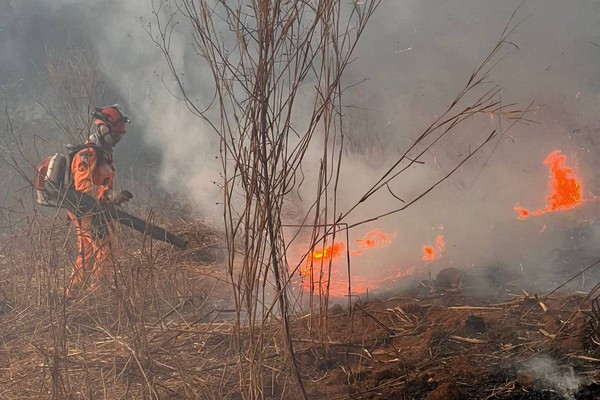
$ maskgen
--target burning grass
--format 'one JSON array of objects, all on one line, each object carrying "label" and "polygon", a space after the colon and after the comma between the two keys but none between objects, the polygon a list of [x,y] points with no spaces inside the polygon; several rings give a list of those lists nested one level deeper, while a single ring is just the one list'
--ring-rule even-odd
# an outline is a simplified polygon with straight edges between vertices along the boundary
[{"label": "burning grass", "polygon": [[531,211],[519,206],[515,206],[514,210],[519,214],[518,218],[522,220],[526,219],[531,216],[538,216],[550,212],[561,210],[571,210],[581,203],[583,199],[581,181],[574,170],[567,165],[566,156],[562,154],[560,150],[556,150],[549,154],[544,161],[544,165],[549,165],[550,170],[549,183],[549,187],[550,193],[547,197],[547,205],[539,210]]},{"label": "burning grass", "polygon": [[[96,399],[101,398],[240,399],[240,349],[248,344],[239,341],[238,329],[251,329],[234,323],[225,269],[214,249],[220,246],[221,237],[206,225],[183,224],[175,231],[191,241],[190,250],[178,253],[161,244],[142,244],[135,238],[128,238],[123,253],[113,281],[108,281],[74,301],[65,303],[56,284],[60,271],[43,273],[33,265],[18,268],[28,262],[27,253],[1,258],[3,306],[0,316],[0,397],[4,399]],[[508,292],[497,296],[482,295],[473,278],[448,279],[451,271],[432,281],[417,282],[411,289],[375,300],[357,299],[350,313],[339,305],[329,310],[329,318],[322,319],[314,313],[297,313],[290,325],[300,370],[310,398],[353,399],[397,398],[416,399],[480,399],[595,398],[600,392],[593,382],[599,378],[598,303],[584,293],[557,294],[544,298],[517,290],[517,281]],[[279,323],[276,318],[260,327],[263,344],[260,356],[264,361],[263,375],[264,399],[298,398],[285,357]],[[328,323],[329,337],[320,337],[318,323]]]}]

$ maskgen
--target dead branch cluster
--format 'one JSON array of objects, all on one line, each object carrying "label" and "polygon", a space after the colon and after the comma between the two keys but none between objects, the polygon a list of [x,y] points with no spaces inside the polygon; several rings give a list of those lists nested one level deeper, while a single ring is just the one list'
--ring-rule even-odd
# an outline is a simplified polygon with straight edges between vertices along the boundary
[{"label": "dead branch cluster", "polygon": [[[74,302],[65,302],[60,293],[64,286],[62,266],[73,261],[61,257],[49,271],[35,266],[49,263],[39,255],[51,253],[37,236],[30,237],[30,243],[39,250],[7,254],[0,259],[0,338],[0,397],[5,398],[57,399],[136,398],[240,398],[241,387],[252,382],[239,382],[239,369],[244,368],[234,345],[239,335],[263,336],[261,379],[265,398],[299,398],[298,389],[288,383],[289,371],[278,319],[273,319],[262,325],[260,331],[236,324],[234,302],[222,302],[231,293],[223,264],[195,261],[193,252],[183,256],[162,245],[144,245],[132,239],[126,245],[139,250],[121,255],[109,283],[81,295]],[[543,298],[525,293],[501,301],[474,296],[468,287],[434,292],[417,286],[402,297],[353,304],[352,311],[330,312],[326,352],[321,339],[307,335],[307,317],[290,317],[290,333],[295,345],[295,354],[309,398],[370,398],[379,396],[409,398],[421,396],[423,392],[457,392],[457,398],[510,398],[524,392],[560,391],[523,366],[543,353],[563,364],[576,368],[578,375],[596,379],[600,353],[597,337],[597,299],[578,292],[567,296],[556,294]],[[221,241],[219,233],[185,223],[177,233],[199,239],[193,243],[199,253],[203,244]],[[56,231],[57,238],[68,233]]]},{"label": "dead branch cluster", "polygon": [[[324,248],[352,228],[405,210],[435,189],[485,146],[502,137],[528,110],[518,110],[500,100],[500,88],[486,84],[492,70],[512,44],[507,41],[513,28],[507,27],[486,59],[475,69],[450,105],[429,127],[414,135],[414,141],[349,209],[341,210],[337,201],[344,147],[343,77],[362,34],[381,0],[356,1],[349,4],[336,0],[300,1],[227,1],[181,0],[158,2],[148,33],[163,52],[176,84],[176,95],[219,136],[221,147],[224,235],[214,240],[191,224],[184,227],[196,245],[183,254],[174,254],[167,247],[133,238],[102,286],[67,303],[64,288],[74,252],[69,241],[69,226],[61,223],[57,213],[42,222],[35,213],[19,235],[25,251],[2,253],[0,276],[1,397],[62,398],[314,398],[343,396],[354,398],[408,393],[409,388],[430,387],[446,378],[445,365],[464,360],[465,375],[474,362],[490,367],[542,350],[560,348],[570,327],[555,330],[546,325],[541,316],[573,305],[523,297],[501,304],[468,304],[474,308],[454,309],[444,303],[444,293],[419,299],[367,304],[352,302],[351,281],[346,312],[332,314],[328,292],[331,264],[310,262],[311,273],[322,278],[309,293],[308,310],[300,310],[290,284],[312,249]],[[509,119],[509,124],[484,134],[447,173],[408,200],[397,193],[401,180],[410,167],[422,163],[421,157],[470,120],[481,115]],[[210,104],[199,103],[172,47],[174,35],[188,35],[201,64],[208,66],[216,90]],[[94,82],[96,72],[82,63],[65,65],[49,52],[48,68],[58,87],[70,92],[57,95],[72,98],[71,86],[64,85],[66,70]],[[310,182],[310,200],[292,234],[284,230],[288,197]],[[390,208],[380,214],[349,220],[378,193],[386,193]],[[73,116],[64,127],[71,135],[82,125],[79,103],[73,102],[60,112]],[[304,257],[296,264],[287,259],[287,250],[309,232]],[[485,321],[485,330],[465,330],[464,322],[471,314]],[[204,258],[224,241],[226,268],[215,268],[221,255]],[[593,363],[593,353],[571,352],[582,362]],[[489,395],[515,388],[504,380]],[[317,162],[317,173],[308,177],[305,166]],[[91,84],[80,95],[98,96]],[[597,333],[597,322],[586,321],[586,327]],[[521,307],[532,305],[528,314]]]},{"label": "dead branch cluster", "polygon": [[37,92],[34,97],[36,102],[46,113],[70,143],[82,143],[87,138],[91,121],[91,108],[101,106],[105,100],[109,88],[94,61],[92,56],[87,49],[82,47],[74,48],[60,48],[46,47],[45,66],[48,74],[47,82]]},{"label": "dead branch cluster", "polygon": [[[500,101],[500,87],[486,84],[492,69],[505,54],[515,48],[508,40],[513,28],[512,19],[487,58],[476,68],[446,111],[421,133],[415,135],[414,143],[395,160],[383,175],[347,210],[339,210],[337,196],[343,157],[344,129],[342,99],[346,85],[343,76],[369,20],[379,5],[379,0],[346,3],[336,0],[273,2],[268,0],[229,2],[179,0],[175,2],[158,2],[155,11],[156,19],[147,25],[147,31],[164,55],[175,82],[174,94],[183,100],[190,110],[212,128],[221,141],[222,180],[225,231],[228,253],[228,271],[238,317],[235,351],[239,354],[242,397],[252,399],[263,397],[263,350],[271,338],[262,334],[264,327],[276,317],[281,321],[281,335],[291,374],[302,399],[307,397],[296,360],[289,319],[297,300],[291,298],[290,283],[311,250],[332,244],[339,232],[404,210],[432,191],[482,148],[502,134],[526,113]],[[410,200],[402,200],[392,187],[423,155],[465,123],[480,115],[512,119],[508,126],[485,134],[449,172]],[[310,264],[311,274],[322,278],[309,293],[310,316],[307,334],[321,342],[327,352],[330,268],[323,262]],[[187,63],[205,66],[213,77],[215,91],[211,101],[202,104],[196,97],[198,91],[172,45],[181,35],[192,40],[198,59]],[[284,216],[289,197],[308,181],[311,196],[296,232],[284,234]],[[377,193],[387,191],[392,209],[348,225],[348,219]],[[305,257],[294,266],[287,257],[287,249],[309,230]],[[305,164],[317,162],[318,172],[311,177],[305,173]]]}]

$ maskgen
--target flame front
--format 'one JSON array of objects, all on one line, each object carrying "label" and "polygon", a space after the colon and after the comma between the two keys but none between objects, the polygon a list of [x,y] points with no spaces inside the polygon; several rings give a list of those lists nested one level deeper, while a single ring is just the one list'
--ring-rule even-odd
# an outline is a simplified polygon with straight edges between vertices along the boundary
[{"label": "flame front", "polygon": [[345,248],[345,244],[342,242],[337,242],[327,247],[321,251],[315,250],[310,253],[308,257],[308,261],[315,260],[327,260],[332,259],[338,257]]},{"label": "flame front", "polygon": [[[300,269],[300,274],[303,278],[303,288],[311,288],[311,280],[313,287],[325,288],[327,285],[327,275],[325,270],[330,265],[328,261],[332,261],[343,255],[346,249],[346,243],[343,241],[336,241],[331,245],[320,249],[316,249],[308,253],[305,261]],[[373,229],[365,234],[362,238],[356,240],[357,249],[350,252],[350,257],[356,257],[370,250],[382,248],[391,244],[395,235],[385,233],[378,229]],[[332,266],[329,288],[330,295],[337,297],[347,295],[348,285],[346,280],[343,276],[342,272]],[[377,282],[358,276],[352,276],[352,288],[353,293],[363,293],[367,291],[370,286],[372,288],[377,286]]]},{"label": "flame front", "polygon": [[548,155],[543,163],[550,166],[550,177],[549,184],[550,194],[547,198],[547,205],[542,209],[531,211],[517,205],[513,209],[519,214],[518,219],[523,220],[531,216],[538,216],[550,212],[561,210],[571,210],[583,201],[581,182],[572,168],[566,165],[566,156],[562,154],[560,150],[556,150]]},{"label": "flame front", "polygon": [[307,257],[306,261],[304,265],[300,270],[300,274],[307,277],[311,276],[311,271],[312,265],[314,261],[327,261],[339,257],[345,249],[345,242],[335,242],[331,245],[326,247],[321,250],[314,250],[309,253]]}]

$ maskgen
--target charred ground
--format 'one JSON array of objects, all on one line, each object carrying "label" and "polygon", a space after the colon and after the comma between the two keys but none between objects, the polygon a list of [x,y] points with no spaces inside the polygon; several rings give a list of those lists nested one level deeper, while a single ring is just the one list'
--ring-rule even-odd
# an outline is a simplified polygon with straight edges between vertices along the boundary
[{"label": "charred ground", "polygon": [[[3,399],[70,398],[74,399],[121,398],[208,399],[219,398],[239,398],[239,345],[237,331],[250,328],[234,324],[235,314],[222,253],[223,238],[215,229],[205,224],[178,221],[176,232],[190,240],[190,249],[179,253],[162,244],[152,243],[137,236],[126,238],[127,250],[121,253],[119,266],[104,284],[68,303],[60,293],[61,268],[51,271],[39,269],[44,257],[42,252],[35,253],[12,251],[0,259],[2,283],[0,302],[0,394]],[[600,397],[598,366],[600,360],[598,304],[589,293],[567,290],[545,297],[532,291],[517,275],[506,278],[504,268],[487,268],[479,270],[444,269],[433,279],[415,279],[402,290],[389,288],[386,294],[356,297],[351,310],[338,304],[328,309],[327,330],[320,329],[318,315],[296,312],[291,327],[297,360],[309,398],[352,399],[592,399]],[[277,319],[259,328],[265,339],[261,355],[265,363],[263,379],[266,398],[299,398],[290,380]],[[492,296],[488,288],[496,281],[503,283]],[[23,233],[32,245],[36,237]],[[486,276],[486,288],[478,276]],[[329,332],[325,338],[319,332]]]}]

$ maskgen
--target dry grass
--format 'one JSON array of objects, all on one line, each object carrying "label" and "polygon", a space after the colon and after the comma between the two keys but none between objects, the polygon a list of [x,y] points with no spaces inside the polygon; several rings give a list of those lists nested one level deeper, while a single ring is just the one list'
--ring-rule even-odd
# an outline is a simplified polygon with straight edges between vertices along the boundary
[{"label": "dry grass", "polygon": [[[223,236],[207,224],[177,221],[169,228],[191,241],[189,251],[175,251],[165,244],[147,242],[139,235],[120,234],[124,246],[110,280],[68,303],[61,294],[68,277],[63,268],[72,262],[71,226],[64,223],[16,232],[0,258],[0,399],[239,399],[249,382],[239,381],[243,368],[235,342],[238,336],[262,336],[260,380],[264,399],[300,398],[292,379],[277,317],[253,331],[247,325],[238,330],[223,256],[212,251],[223,246]],[[290,318],[297,359],[309,398],[369,399],[379,395],[394,398],[418,398],[442,383],[460,376],[464,392],[475,398],[511,398],[533,390],[518,382],[517,364],[538,353],[550,354],[556,360],[574,365],[581,375],[599,379],[595,367],[600,357],[597,339],[597,288],[589,294],[544,296],[542,308],[540,297],[522,293],[500,301],[475,296],[469,287],[438,289],[420,286],[398,297],[354,305],[350,314],[345,310],[330,314],[326,353],[321,339],[307,334],[310,319],[305,315]],[[485,321],[486,330],[473,333],[465,329],[465,320],[474,314]],[[52,232],[51,240],[43,241],[41,232]],[[65,245],[56,252],[57,242]]]},{"label": "dry grass", "polygon": [[188,238],[192,245],[188,253],[180,254],[163,244],[142,240],[141,235],[126,239],[113,271],[109,272],[101,285],[83,292],[74,301],[67,301],[63,296],[74,254],[70,225],[62,223],[51,230],[34,225],[12,238],[12,249],[4,251],[0,260],[1,294],[0,332],[1,344],[0,397],[4,399],[29,398],[90,398],[157,398],[177,394],[187,398],[212,398],[221,397],[230,379],[221,367],[213,374],[197,375],[207,364],[214,365],[215,359],[227,363],[223,356],[230,345],[231,325],[226,323],[214,324],[210,321],[232,318],[221,314],[232,305],[217,303],[215,299],[228,298],[224,291],[230,288],[223,283],[225,272],[218,252],[206,251],[222,245],[221,235],[208,227],[188,224],[179,227],[178,233]]}]

